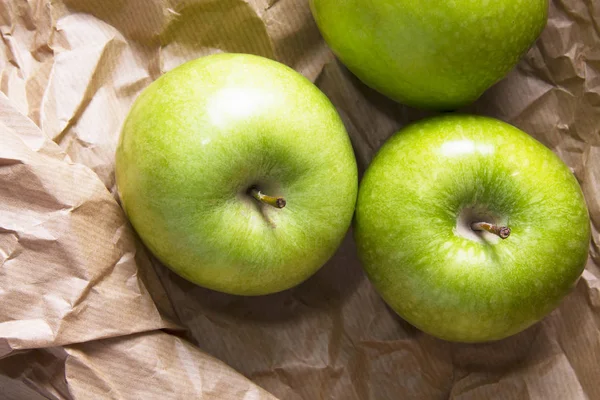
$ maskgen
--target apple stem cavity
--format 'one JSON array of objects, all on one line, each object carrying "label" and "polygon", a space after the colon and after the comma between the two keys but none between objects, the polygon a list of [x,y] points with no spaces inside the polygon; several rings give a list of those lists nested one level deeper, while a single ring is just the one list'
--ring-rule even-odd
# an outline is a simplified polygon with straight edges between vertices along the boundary
[{"label": "apple stem cavity", "polygon": [[283,208],[286,204],[286,200],[282,197],[275,197],[263,194],[259,189],[255,187],[251,187],[249,190],[249,194],[257,200],[265,204],[267,204],[276,208]]},{"label": "apple stem cavity", "polygon": [[471,224],[471,229],[475,231],[485,231],[489,232],[498,236],[502,239],[508,238],[511,232],[510,228],[504,226],[500,226],[492,224],[485,222],[476,222]]}]

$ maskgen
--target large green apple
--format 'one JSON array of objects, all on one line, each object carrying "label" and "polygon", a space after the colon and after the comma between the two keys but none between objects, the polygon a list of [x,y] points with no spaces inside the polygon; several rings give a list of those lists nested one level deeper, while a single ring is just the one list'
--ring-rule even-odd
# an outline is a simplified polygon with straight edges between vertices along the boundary
[{"label": "large green apple", "polygon": [[188,62],[167,73],[151,84],[136,100],[123,126],[116,156],[116,176],[119,194],[128,217],[143,241],[156,256],[181,276],[199,285],[231,294],[258,295],[284,290],[298,284],[316,272],[335,252],[350,225],[355,205],[358,183],[356,162],[348,135],[335,109],[323,93],[300,74],[280,63],[257,56],[238,54],[218,54]]},{"label": "large green apple", "polygon": [[458,115],[447,115],[420,121],[403,129],[384,144],[368,168],[361,183],[357,202],[355,235],[360,257],[368,276],[384,299],[399,315],[417,327],[435,336],[451,341],[474,342],[500,339],[523,330],[551,311],[570,290],[580,275],[586,262],[590,237],[589,216],[580,187],[569,169],[554,153],[518,129],[492,118]]},{"label": "large green apple", "polygon": [[438,0],[434,1],[402,0],[311,0],[311,9],[325,40],[341,61],[367,85],[396,100],[417,107],[446,110],[455,109],[473,102],[488,88],[507,74],[540,34],[547,20],[548,0]]}]

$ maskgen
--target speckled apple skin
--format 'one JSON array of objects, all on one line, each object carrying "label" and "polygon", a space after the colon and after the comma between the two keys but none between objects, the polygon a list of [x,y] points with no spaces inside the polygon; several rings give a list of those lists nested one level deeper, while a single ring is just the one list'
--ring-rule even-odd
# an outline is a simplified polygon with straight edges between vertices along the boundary
[{"label": "speckled apple skin", "polygon": [[[589,216],[581,189],[568,167],[550,150],[518,129],[495,119],[462,115],[447,115],[421,121],[405,128],[386,142],[368,168],[360,185],[355,220],[355,236],[361,260],[370,280],[388,304],[402,317],[425,332],[450,341],[477,342],[501,339],[527,328],[555,308],[576,282],[586,263],[590,234]],[[466,207],[478,207],[498,222],[513,230],[507,239],[473,240],[457,232],[457,218]]]},{"label": "speckled apple skin", "polygon": [[417,107],[442,110],[456,109],[474,101],[488,88],[507,74],[538,37],[546,24],[548,8],[548,0],[440,0],[434,1],[412,0],[311,0],[311,10],[325,40],[337,56],[361,81],[392,99]]},{"label": "speckled apple skin", "polygon": [[[217,54],[185,63],[156,80],[136,100],[124,124],[116,155],[116,178],[123,206],[132,224],[150,250],[169,267],[185,278],[199,285],[227,293],[242,295],[258,295],[276,292],[295,286],[313,274],[333,255],[349,228],[354,210],[358,183],[356,162],[350,141],[342,122],[333,106],[322,92],[300,74],[280,63],[260,57],[241,54]],[[259,203],[246,192],[254,184],[266,194],[285,197],[287,204],[282,210]]]}]

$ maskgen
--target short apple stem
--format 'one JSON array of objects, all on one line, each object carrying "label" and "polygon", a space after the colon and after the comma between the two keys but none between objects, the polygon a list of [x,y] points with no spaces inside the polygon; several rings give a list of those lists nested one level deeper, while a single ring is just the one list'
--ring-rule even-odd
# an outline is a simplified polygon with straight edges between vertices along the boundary
[{"label": "short apple stem", "polygon": [[477,222],[471,224],[471,229],[475,231],[482,231],[484,230],[498,236],[502,239],[508,238],[511,232],[510,228],[503,226],[499,226],[485,222]]},{"label": "short apple stem", "polygon": [[267,204],[276,208],[281,208],[285,207],[286,203],[285,199],[281,197],[275,197],[263,194],[258,188],[254,187],[249,189],[249,194],[257,200],[263,203]]}]

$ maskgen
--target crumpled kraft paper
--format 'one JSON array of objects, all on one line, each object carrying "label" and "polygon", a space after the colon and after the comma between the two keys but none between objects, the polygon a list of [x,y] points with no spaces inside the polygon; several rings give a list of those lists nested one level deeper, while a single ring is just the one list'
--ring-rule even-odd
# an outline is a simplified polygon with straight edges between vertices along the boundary
[{"label": "crumpled kraft paper", "polygon": [[363,85],[336,60],[318,33],[306,0],[0,0],[0,313],[0,398],[15,399],[159,398],[254,399],[304,399],[599,399],[600,391],[600,173],[600,9],[594,0],[552,0],[548,25],[535,45],[507,77],[485,93],[475,104],[461,111],[492,116],[516,125],[555,151],[572,169],[583,188],[593,222],[589,262],[577,287],[552,314],[526,331],[499,342],[474,345],[447,343],[422,333],[395,315],[375,292],[361,271],[350,232],[335,256],[316,275],[298,287],[275,295],[250,298],[231,296],[196,287],[163,267],[141,244],[118,205],[114,177],[114,153],[122,121],[136,95],[161,74],[190,59],[216,52],[247,52],[280,60],[314,81],[331,99],[346,124],[362,172],[385,140],[399,128],[430,113],[396,104]]}]

